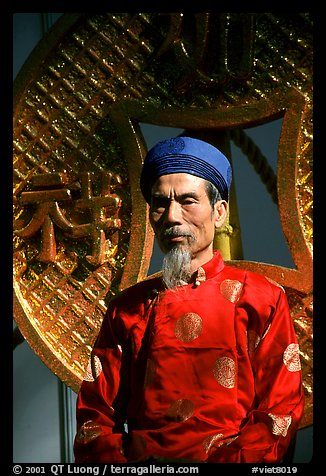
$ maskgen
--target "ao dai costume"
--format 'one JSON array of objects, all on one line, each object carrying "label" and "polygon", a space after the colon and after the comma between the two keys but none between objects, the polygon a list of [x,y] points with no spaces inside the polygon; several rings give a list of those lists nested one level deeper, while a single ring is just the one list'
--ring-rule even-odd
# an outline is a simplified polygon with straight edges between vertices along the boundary
[{"label": "ao dai costume", "polygon": [[304,408],[299,349],[285,293],[283,288],[260,274],[227,266],[218,250],[209,262],[198,269],[194,282],[171,290],[164,289],[160,276],[147,279],[127,289],[110,303],[95,345],[77,400],[77,432],[74,444],[76,463],[101,462],[128,463],[157,458],[167,461],[223,462],[277,462],[282,459],[298,427]]}]

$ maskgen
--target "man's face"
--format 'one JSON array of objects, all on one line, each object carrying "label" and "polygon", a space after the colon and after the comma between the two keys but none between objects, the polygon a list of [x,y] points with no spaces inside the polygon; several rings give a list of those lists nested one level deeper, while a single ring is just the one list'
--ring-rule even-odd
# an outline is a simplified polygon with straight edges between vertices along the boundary
[{"label": "man's face", "polygon": [[190,251],[192,258],[203,264],[212,257],[215,227],[221,225],[225,218],[227,211],[227,203],[223,201],[218,201],[213,211],[206,192],[205,180],[201,178],[185,173],[178,173],[161,176],[152,187],[152,196],[150,210],[150,221],[161,249],[165,254],[175,247],[183,247]]}]

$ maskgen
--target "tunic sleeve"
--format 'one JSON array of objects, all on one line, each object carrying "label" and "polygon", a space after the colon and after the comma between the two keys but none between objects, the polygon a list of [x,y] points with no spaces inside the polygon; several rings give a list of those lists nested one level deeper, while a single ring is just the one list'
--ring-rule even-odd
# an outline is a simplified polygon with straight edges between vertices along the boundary
[{"label": "tunic sleeve", "polygon": [[[259,303],[252,305],[253,297],[247,310],[254,322],[248,333],[248,351],[251,362],[255,388],[255,400],[246,418],[242,423],[240,432],[216,449],[208,458],[208,462],[243,462],[252,463],[281,461],[297,429],[304,410],[304,400],[298,343],[284,290],[278,286],[271,285],[268,289],[272,290],[273,299],[271,299],[271,293],[267,293],[268,299],[255,290],[253,300],[258,299]],[[275,305],[265,306],[263,302],[274,301]]]},{"label": "tunic sleeve", "polygon": [[127,372],[128,360],[120,345],[119,332],[116,321],[113,317],[113,311],[109,308],[92,352],[90,362],[88,366],[77,399],[76,408],[77,430],[74,442],[75,463],[99,463],[104,462],[125,463],[126,459],[123,453],[123,442],[126,400],[128,396],[128,392],[123,375]]}]

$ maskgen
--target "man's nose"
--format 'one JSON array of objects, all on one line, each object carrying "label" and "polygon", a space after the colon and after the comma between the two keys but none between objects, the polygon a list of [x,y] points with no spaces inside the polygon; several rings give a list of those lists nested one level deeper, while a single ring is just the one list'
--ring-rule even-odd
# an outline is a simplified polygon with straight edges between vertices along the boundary
[{"label": "man's nose", "polygon": [[180,204],[174,200],[171,200],[166,210],[165,219],[166,222],[176,224],[176,223],[181,224],[182,220],[182,212]]}]

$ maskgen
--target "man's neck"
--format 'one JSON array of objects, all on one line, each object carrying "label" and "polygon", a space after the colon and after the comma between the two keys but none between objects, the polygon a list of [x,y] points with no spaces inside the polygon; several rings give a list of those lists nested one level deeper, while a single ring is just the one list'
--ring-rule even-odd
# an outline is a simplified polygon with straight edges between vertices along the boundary
[{"label": "man's neck", "polygon": [[212,259],[214,254],[213,252],[213,248],[211,249],[206,251],[206,252],[196,256],[192,259],[191,264],[190,270],[191,274],[192,275],[197,272],[198,268],[201,267]]}]

